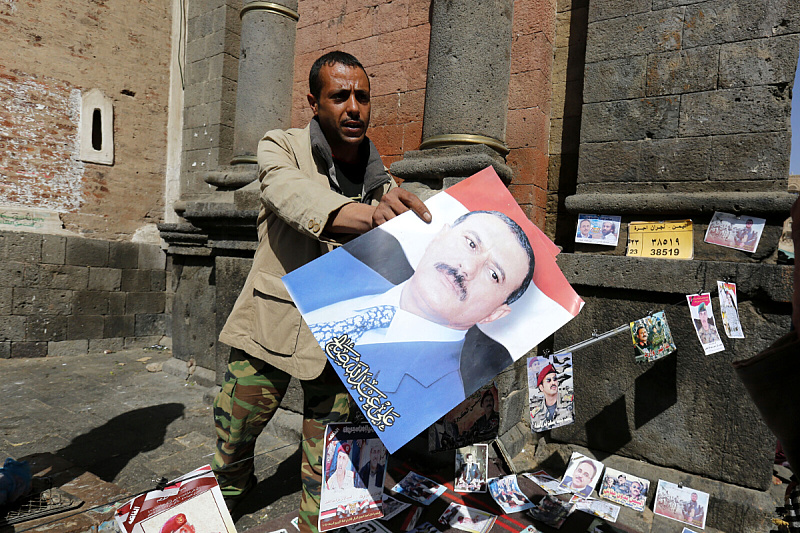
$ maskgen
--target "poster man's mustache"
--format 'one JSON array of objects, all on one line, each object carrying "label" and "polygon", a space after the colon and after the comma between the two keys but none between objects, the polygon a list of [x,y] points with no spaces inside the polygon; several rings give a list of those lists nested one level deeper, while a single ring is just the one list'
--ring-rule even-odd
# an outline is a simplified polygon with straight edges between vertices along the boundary
[{"label": "poster man's mustache", "polygon": [[452,277],[455,284],[459,290],[459,300],[464,301],[467,296],[467,292],[465,284],[465,277],[458,269],[447,264],[441,262],[434,265],[437,271],[444,273],[449,276]]}]

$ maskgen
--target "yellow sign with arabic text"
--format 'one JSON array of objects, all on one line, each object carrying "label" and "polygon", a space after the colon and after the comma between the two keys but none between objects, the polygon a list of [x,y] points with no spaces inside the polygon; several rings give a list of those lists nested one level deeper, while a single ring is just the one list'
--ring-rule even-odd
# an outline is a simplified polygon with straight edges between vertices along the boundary
[{"label": "yellow sign with arabic text", "polygon": [[691,220],[681,220],[677,221],[635,222],[629,223],[628,241],[626,256],[666,259],[675,259],[688,260],[693,258],[693,233]]}]

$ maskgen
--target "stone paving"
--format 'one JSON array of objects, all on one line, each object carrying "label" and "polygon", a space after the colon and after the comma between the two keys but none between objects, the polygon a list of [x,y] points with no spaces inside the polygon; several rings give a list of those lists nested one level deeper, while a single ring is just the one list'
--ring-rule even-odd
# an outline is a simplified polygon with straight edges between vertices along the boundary
[{"label": "stone paving", "polygon": [[[18,459],[43,453],[48,464],[54,461],[74,466],[59,482],[73,482],[85,473],[102,485],[101,481],[120,488],[103,494],[130,494],[149,489],[162,476],[171,479],[210,462],[215,439],[209,401],[213,391],[165,372],[148,372],[146,364],[165,362],[172,356],[169,350],[131,349],[108,354],[100,353],[76,356],[23,359],[0,359],[0,460],[10,457]],[[268,432],[258,439],[256,465],[259,483],[255,491],[237,508],[234,518],[240,532],[296,509],[299,501],[299,447]],[[66,531],[66,526],[55,524],[48,531]],[[15,531],[24,529],[20,523]]]}]

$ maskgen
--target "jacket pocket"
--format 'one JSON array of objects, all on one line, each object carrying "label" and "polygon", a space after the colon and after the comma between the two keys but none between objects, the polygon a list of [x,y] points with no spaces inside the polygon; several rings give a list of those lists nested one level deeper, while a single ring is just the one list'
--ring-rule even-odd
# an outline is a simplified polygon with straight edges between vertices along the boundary
[{"label": "jacket pocket", "polygon": [[269,351],[282,355],[290,356],[294,354],[296,350],[302,318],[280,278],[264,272],[259,272],[254,279],[255,325],[252,339]]}]

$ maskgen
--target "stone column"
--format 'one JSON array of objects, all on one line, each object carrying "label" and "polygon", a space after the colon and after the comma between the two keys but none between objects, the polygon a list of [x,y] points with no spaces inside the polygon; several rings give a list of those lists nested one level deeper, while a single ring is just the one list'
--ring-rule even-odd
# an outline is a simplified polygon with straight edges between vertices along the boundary
[{"label": "stone column", "polygon": [[240,13],[242,22],[234,133],[232,168],[210,173],[205,180],[209,183],[224,189],[239,188],[253,181],[257,177],[256,158],[257,144],[266,131],[277,128],[285,129],[290,126],[291,115],[294,51],[297,18],[297,0],[281,0],[274,2],[255,0],[245,1]]},{"label": "stone column", "polygon": [[457,2],[445,0],[432,0],[431,31],[422,141],[419,151],[406,152],[403,160],[392,164],[392,173],[406,181],[406,187],[423,196],[431,196],[422,189],[437,190],[448,186],[492,164],[500,176],[508,183],[513,173],[503,160],[509,149],[505,146],[506,114],[508,103],[512,30],[513,0],[476,0]]}]

